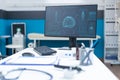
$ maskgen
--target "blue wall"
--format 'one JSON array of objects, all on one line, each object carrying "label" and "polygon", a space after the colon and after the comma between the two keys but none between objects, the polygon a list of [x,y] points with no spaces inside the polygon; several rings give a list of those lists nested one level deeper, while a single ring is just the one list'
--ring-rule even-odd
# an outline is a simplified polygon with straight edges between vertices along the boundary
[{"label": "blue wall", "polygon": [[[0,19],[0,36],[7,34],[6,33],[6,29],[8,29],[4,26],[6,26],[6,21],[4,19]],[[0,39],[0,50],[2,54],[5,54],[6,50],[5,49],[5,39],[1,38]]]},{"label": "blue wall", "polygon": [[96,46],[95,50],[95,54],[100,58],[103,58],[104,56],[104,20],[103,19],[99,19],[97,22],[97,35],[98,35],[102,38],[99,40],[99,44]]},{"label": "blue wall", "polygon": [[[11,35],[11,23],[16,22],[25,22],[26,24],[26,38],[27,36],[27,34],[33,32],[40,33],[44,33],[44,24],[45,20],[39,19],[32,19],[34,20],[28,19],[29,20],[25,19],[27,20],[23,19],[16,19],[18,20],[12,19],[0,19],[0,35]],[[95,53],[99,58],[103,58],[104,48],[104,28],[103,30],[104,26],[104,22],[103,19],[98,19],[97,22],[97,35],[100,35],[101,37],[100,41],[96,48],[95,49]],[[57,47],[66,46],[68,45],[68,41],[43,41],[42,40],[41,45],[47,45],[53,47]],[[3,55],[7,54],[6,53],[5,46],[5,40],[3,39],[1,39],[1,42],[0,49]],[[28,37],[26,40],[26,45],[30,42],[32,41],[28,40]],[[88,42],[85,42],[86,46],[90,45],[88,43]],[[9,43],[11,43],[11,38],[9,38]],[[54,43],[51,43],[52,42]]]}]

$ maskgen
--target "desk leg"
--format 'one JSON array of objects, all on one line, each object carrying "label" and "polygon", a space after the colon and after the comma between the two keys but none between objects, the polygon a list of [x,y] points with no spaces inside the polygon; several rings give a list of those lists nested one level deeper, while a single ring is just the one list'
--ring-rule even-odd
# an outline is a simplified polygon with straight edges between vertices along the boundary
[{"label": "desk leg", "polygon": [[93,40],[90,40],[90,47],[94,46],[93,45]]},{"label": "desk leg", "polygon": [[[8,56],[9,55],[9,51],[7,47],[6,49],[6,55]],[[6,38],[6,46],[8,43],[8,38]]]},{"label": "desk leg", "polygon": [[36,46],[36,41],[38,40],[34,40],[34,49]]}]

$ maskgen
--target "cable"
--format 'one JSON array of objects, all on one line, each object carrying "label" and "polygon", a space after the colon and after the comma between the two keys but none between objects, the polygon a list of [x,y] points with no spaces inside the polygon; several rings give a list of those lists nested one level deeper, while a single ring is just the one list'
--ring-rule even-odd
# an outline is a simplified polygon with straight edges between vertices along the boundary
[{"label": "cable", "polygon": [[81,68],[76,66],[76,67],[69,66],[61,65],[54,65],[54,67],[59,68],[66,69],[70,69],[71,68],[73,70],[77,70],[79,72],[83,70]]},{"label": "cable", "polygon": [[[31,69],[23,68],[18,68],[20,69],[15,69],[8,71],[6,75],[3,75],[1,72],[0,76],[0,80],[17,80],[20,76],[22,73],[22,72],[27,70],[30,71],[34,71],[42,73],[44,73],[44,74],[49,76],[50,78],[47,80],[52,80],[53,78],[53,77],[50,73],[40,70]],[[21,71],[19,75],[17,77],[13,78],[6,78],[4,77],[11,73],[15,71]]]}]

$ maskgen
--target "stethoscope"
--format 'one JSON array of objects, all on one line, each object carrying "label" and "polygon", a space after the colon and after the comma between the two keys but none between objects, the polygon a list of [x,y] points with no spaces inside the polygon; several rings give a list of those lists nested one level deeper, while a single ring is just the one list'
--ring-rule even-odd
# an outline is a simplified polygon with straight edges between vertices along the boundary
[{"label": "stethoscope", "polygon": [[[44,74],[50,78],[46,80],[52,80],[53,78],[53,76],[49,73],[45,71],[33,69],[23,68],[17,68],[19,69],[14,69],[7,72],[6,75],[3,75],[1,72],[0,76],[0,80],[15,80],[19,79],[23,71],[33,71],[38,72]],[[13,78],[6,78],[7,75],[13,72],[15,72],[16,71],[20,71],[19,75]]]}]

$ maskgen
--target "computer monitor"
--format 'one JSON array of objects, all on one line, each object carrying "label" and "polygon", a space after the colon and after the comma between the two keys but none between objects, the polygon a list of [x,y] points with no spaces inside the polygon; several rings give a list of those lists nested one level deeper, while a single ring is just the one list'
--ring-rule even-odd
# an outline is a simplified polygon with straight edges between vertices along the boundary
[{"label": "computer monitor", "polygon": [[95,38],[96,36],[97,19],[97,5],[67,5],[65,6],[47,6],[46,9],[46,15],[45,26],[45,30],[44,32],[45,36],[62,37],[68,37],[70,41],[70,47],[72,47],[76,46],[76,38]]}]

